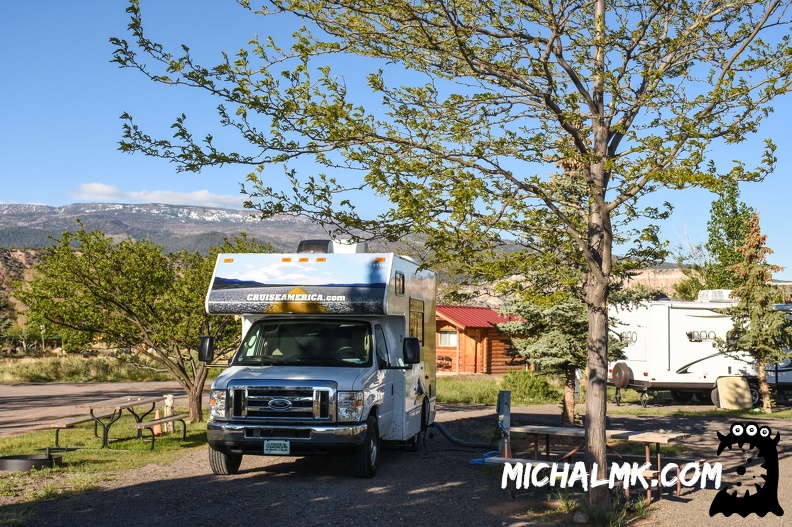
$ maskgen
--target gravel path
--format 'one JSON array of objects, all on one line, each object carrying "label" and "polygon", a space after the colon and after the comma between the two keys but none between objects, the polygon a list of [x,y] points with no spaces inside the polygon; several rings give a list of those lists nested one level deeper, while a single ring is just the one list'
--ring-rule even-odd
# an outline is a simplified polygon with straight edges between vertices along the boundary
[{"label": "gravel path", "polygon": [[[371,480],[355,479],[345,456],[297,458],[245,457],[239,475],[222,477],[211,474],[205,450],[191,451],[174,463],[166,466],[151,465],[116,475],[98,489],[74,497],[37,503],[27,526],[128,526],[150,525],[229,526],[270,525],[289,526],[352,525],[384,527],[410,525],[500,526],[565,525],[571,520],[547,514],[547,503],[538,497],[544,492],[521,490],[513,500],[500,487],[501,472],[470,462],[481,458],[485,449],[463,449],[436,432],[427,436],[423,448],[416,453],[385,449],[378,474]],[[686,525],[698,527],[738,525],[787,525],[792,514],[792,421],[769,420],[768,425],[782,434],[778,452],[781,459],[779,500],[788,516],[710,517],[708,511],[716,490],[684,489],[681,498],[665,494],[662,500],[653,504],[650,518],[640,521],[641,526],[668,527]],[[608,416],[608,426],[616,429],[688,431],[692,436],[687,443],[690,454],[716,460],[717,430],[726,433],[732,421],[723,418],[634,416]],[[440,404],[437,418],[456,438],[480,442],[496,425],[495,411],[491,407]],[[558,424],[558,408],[553,405],[513,408],[512,424]],[[0,434],[10,428],[5,405],[0,421]],[[0,399],[13,402],[14,397],[5,395],[7,386],[0,385]],[[515,440],[515,448],[527,448],[527,443]]]}]

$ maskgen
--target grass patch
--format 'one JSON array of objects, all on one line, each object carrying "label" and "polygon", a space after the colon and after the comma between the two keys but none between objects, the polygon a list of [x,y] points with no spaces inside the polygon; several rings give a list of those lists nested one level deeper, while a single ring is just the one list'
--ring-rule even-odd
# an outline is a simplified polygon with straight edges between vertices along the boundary
[{"label": "grass patch", "polygon": [[[174,378],[160,366],[152,362],[132,362],[109,355],[102,355],[85,357],[77,355],[63,356],[50,356],[36,357],[17,357],[0,359],[0,382],[70,382],[74,383],[95,382],[131,382],[170,381]],[[208,380],[216,378],[222,370],[215,368],[209,368]]]},{"label": "grass patch", "polygon": [[609,499],[604,502],[593,505],[588,503],[588,494],[577,487],[551,490],[546,498],[558,520],[566,519],[565,524],[570,525],[575,524],[575,515],[582,513],[585,517],[586,524],[595,527],[623,527],[631,524],[636,521],[647,517],[649,509],[644,496],[640,495],[634,498],[626,499],[621,490],[611,490]]},{"label": "grass patch", "polygon": [[107,356],[89,357],[74,356],[58,357],[47,356],[43,357],[29,357],[5,359],[0,360],[0,382],[124,382],[167,381],[172,379],[167,372],[149,365],[131,363]]},{"label": "grass patch", "polygon": [[552,404],[559,403],[563,397],[560,388],[560,380],[550,375],[542,375],[527,371],[511,371],[501,377],[463,376],[438,376],[437,381],[437,396],[439,402],[477,404],[493,406],[497,405],[498,391],[505,390],[511,391],[512,405]]},{"label": "grass patch", "polygon": [[[23,472],[0,472],[0,503],[3,513],[0,517],[0,525],[12,525],[23,522],[29,515],[29,506],[39,500],[60,498],[98,488],[102,482],[122,477],[123,472],[150,464],[165,465],[173,462],[183,456],[188,449],[206,448],[206,423],[187,423],[187,438],[182,442],[180,426],[176,426],[176,432],[160,436],[156,439],[154,450],[150,450],[150,441],[147,433],[144,440],[137,439],[137,431],[130,426],[136,421],[131,415],[125,415],[110,428],[111,449],[101,449],[101,439],[95,437],[93,423],[86,423],[61,431],[60,444],[77,450],[52,453],[63,457],[63,466]],[[0,439],[0,456],[41,453],[41,448],[54,445],[54,430],[42,430]]]}]

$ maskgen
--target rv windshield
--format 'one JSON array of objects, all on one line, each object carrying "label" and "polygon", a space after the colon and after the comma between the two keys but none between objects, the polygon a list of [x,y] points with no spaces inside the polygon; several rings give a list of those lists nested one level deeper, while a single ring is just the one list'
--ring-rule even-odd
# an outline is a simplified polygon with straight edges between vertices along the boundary
[{"label": "rv windshield", "polygon": [[232,363],[234,365],[270,365],[274,364],[309,365],[361,366],[369,363],[371,355],[371,335],[369,327],[365,322],[342,320],[302,320],[298,321],[276,320],[262,321],[255,322],[245,337]]}]

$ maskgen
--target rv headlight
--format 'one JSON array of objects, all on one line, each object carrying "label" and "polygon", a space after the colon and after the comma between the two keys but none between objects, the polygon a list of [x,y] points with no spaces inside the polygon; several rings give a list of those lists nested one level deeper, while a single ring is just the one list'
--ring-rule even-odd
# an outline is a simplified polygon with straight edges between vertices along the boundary
[{"label": "rv headlight", "polygon": [[222,420],[226,418],[226,390],[210,390],[210,419],[218,419]]},{"label": "rv headlight", "polygon": [[363,410],[363,393],[359,391],[338,391],[338,421],[360,421]]}]

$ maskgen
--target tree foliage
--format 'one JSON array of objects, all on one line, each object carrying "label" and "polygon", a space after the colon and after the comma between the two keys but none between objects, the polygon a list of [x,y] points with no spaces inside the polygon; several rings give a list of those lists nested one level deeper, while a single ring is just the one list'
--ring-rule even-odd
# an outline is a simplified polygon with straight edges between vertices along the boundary
[{"label": "tree foliage", "polygon": [[[577,370],[585,370],[588,358],[588,313],[585,304],[580,299],[572,297],[562,298],[557,294],[554,302],[512,302],[501,309],[500,314],[508,318],[508,322],[498,323],[498,329],[507,335],[514,350],[527,364],[535,364],[541,372],[562,374],[564,378],[564,398],[562,402],[561,426],[574,426],[576,421],[574,396]],[[617,360],[621,355],[622,345],[618,339],[611,337],[609,341],[609,361]]]},{"label": "tree foliage", "polygon": [[710,210],[710,219],[707,224],[708,239],[704,245],[691,247],[691,254],[681,258],[680,264],[685,274],[685,279],[674,286],[675,293],[681,298],[687,300],[696,300],[699,290],[710,289],[732,289],[737,285],[732,266],[743,260],[739,250],[745,243],[748,232],[748,226],[751,215],[756,211],[739,200],[739,184],[733,180],[726,180],[718,193],[718,198],[712,202]]},{"label": "tree foliage", "polygon": [[86,342],[102,342],[114,347],[126,348],[159,364],[179,383],[188,395],[190,420],[202,421],[201,400],[207,373],[206,366],[197,360],[197,347],[200,335],[213,335],[221,351],[235,348],[241,333],[232,317],[209,317],[204,310],[204,299],[218,252],[270,252],[271,248],[248,239],[243,235],[212,249],[209,258],[196,253],[181,252],[169,255],[163,254],[162,247],[145,240],[134,241],[127,239],[117,243],[97,230],[88,232],[81,226],[75,233],[65,232],[46,253],[33,278],[17,286],[14,296],[28,306],[32,318],[46,323],[65,334],[72,334]]},{"label": "tree foliage", "polygon": [[736,285],[731,294],[738,299],[736,306],[722,310],[733,318],[734,328],[728,332],[725,341],[717,341],[721,351],[731,354],[747,353],[754,360],[758,370],[758,378],[763,408],[766,413],[771,413],[772,408],[766,374],[767,365],[782,360],[788,350],[792,348],[792,323],[786,310],[778,310],[774,306],[781,302],[783,295],[777,287],[770,283],[773,272],[781,271],[780,267],[768,263],[765,257],[773,251],[766,246],[766,235],[761,234],[758,214],[752,213],[746,226],[748,233],[743,244],[738,250],[742,258],[740,262],[733,264],[730,269],[734,276]]},{"label": "tree foliage", "polygon": [[[456,262],[461,270],[488,275],[492,267],[511,276],[538,264],[549,270],[566,266],[556,247],[544,245],[536,233],[558,233],[574,242],[587,276],[578,287],[589,313],[587,427],[587,461],[605,467],[605,388],[607,369],[607,300],[614,272],[614,245],[634,259],[656,256],[657,229],[653,222],[666,216],[670,206],[640,207],[640,198],[661,188],[717,187],[723,169],[707,163],[705,152],[714,142],[738,143],[757,130],[773,99],[788,91],[790,70],[788,1],[605,2],[440,1],[274,0],[256,12],[274,16],[273,24],[289,23],[295,16],[306,23],[288,43],[256,38],[215,65],[198,65],[186,45],[175,54],[147,37],[137,0],[130,1],[132,43],[113,38],[115,63],[139,70],[157,83],[195,87],[217,96],[220,125],[241,135],[243,147],[220,148],[210,132],[197,139],[183,114],[175,119],[172,139],[151,136],[126,114],[121,150],[161,157],[188,171],[232,163],[251,167],[244,189],[250,196],[249,205],[268,215],[279,213],[305,214],[331,229],[349,230],[361,237],[396,239],[418,232],[438,259]],[[744,180],[760,180],[774,164],[773,147],[768,143],[763,162],[754,169],[737,166],[731,176]],[[365,83],[378,102],[364,106],[356,85],[345,84],[371,63]],[[356,195],[363,187],[388,201],[373,214]],[[328,66],[333,56],[356,57],[341,78]],[[322,172],[297,170],[296,158],[310,158]],[[272,175],[273,165],[284,167],[283,177]],[[605,490],[598,486],[590,499],[601,498]],[[646,216],[650,223],[633,223]]]}]

